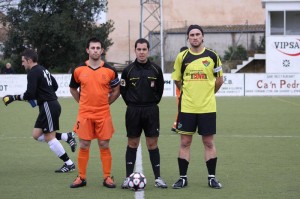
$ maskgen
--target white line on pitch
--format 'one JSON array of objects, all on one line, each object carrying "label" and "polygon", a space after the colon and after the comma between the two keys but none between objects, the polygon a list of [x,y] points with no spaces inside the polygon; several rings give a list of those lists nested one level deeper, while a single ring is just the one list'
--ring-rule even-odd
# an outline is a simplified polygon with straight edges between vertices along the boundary
[{"label": "white line on pitch", "polygon": [[[142,157],[142,147],[140,142],[137,150],[136,163],[135,167],[136,167],[135,171],[138,172],[144,173],[143,172]],[[140,191],[136,191],[135,194],[135,199],[144,199],[144,190]]]},{"label": "white line on pitch", "polygon": [[[219,137],[223,137],[238,138],[300,138],[300,136],[288,135],[224,135],[218,134],[214,136]],[[179,136],[176,134],[172,135],[169,136]]]},{"label": "white line on pitch", "polygon": [[246,138],[300,138],[300,136],[284,135],[280,136],[282,135],[218,135],[218,137],[231,137]]}]

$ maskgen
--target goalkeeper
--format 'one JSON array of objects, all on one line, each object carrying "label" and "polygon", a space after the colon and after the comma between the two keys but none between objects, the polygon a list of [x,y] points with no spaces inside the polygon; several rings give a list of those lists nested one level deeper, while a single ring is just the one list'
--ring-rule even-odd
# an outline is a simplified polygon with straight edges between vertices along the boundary
[{"label": "goalkeeper", "polygon": [[29,102],[34,108],[35,104],[35,98],[37,103],[39,107],[39,114],[35,123],[32,135],[35,140],[43,142],[44,141],[48,143],[49,147],[64,163],[62,167],[54,172],[61,173],[67,172],[75,170],[75,165],[69,157],[65,151],[62,145],[58,140],[56,136],[66,141],[70,144],[72,151],[75,151],[76,141],[73,133],[64,134],[56,134],[56,132],[59,128],[59,119],[61,111],[61,107],[58,101],[55,92],[58,88],[58,85],[55,79],[49,72],[49,71],[42,66],[37,63],[38,59],[37,53],[30,49],[26,49],[22,55],[22,64],[28,72],[27,79],[27,89],[24,94],[18,95],[7,95],[3,97],[3,101],[6,106],[16,100],[20,101],[25,100]]}]

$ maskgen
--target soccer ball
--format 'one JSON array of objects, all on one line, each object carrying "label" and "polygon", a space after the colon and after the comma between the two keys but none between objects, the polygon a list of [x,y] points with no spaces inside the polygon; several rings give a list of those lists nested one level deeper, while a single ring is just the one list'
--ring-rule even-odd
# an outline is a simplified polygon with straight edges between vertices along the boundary
[{"label": "soccer ball", "polygon": [[140,172],[136,172],[132,173],[129,177],[129,181],[128,186],[129,188],[134,190],[135,191],[143,190],[145,188],[147,181],[145,175]]}]

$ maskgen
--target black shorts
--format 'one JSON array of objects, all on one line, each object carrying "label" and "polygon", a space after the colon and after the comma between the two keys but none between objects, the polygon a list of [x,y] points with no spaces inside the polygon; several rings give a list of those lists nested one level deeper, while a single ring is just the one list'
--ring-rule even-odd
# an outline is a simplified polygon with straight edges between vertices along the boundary
[{"label": "black shorts", "polygon": [[198,134],[201,135],[211,135],[216,134],[216,112],[210,113],[197,114],[193,113],[186,113],[180,112],[178,113],[177,124],[177,131],[179,134],[183,134],[192,135],[195,133],[197,128],[198,128]]},{"label": "black shorts", "polygon": [[44,102],[40,105],[39,106],[39,114],[36,121],[34,128],[41,128],[43,132],[43,133],[47,133],[59,130],[59,119],[61,112],[61,107],[58,101],[56,100],[52,101]]},{"label": "black shorts", "polygon": [[156,105],[153,106],[145,107],[128,106],[126,112],[126,119],[125,117],[126,123],[127,137],[133,138],[140,137],[142,132],[142,130],[144,130],[145,136],[148,137],[158,137],[159,135],[160,124],[159,119],[159,107]]}]

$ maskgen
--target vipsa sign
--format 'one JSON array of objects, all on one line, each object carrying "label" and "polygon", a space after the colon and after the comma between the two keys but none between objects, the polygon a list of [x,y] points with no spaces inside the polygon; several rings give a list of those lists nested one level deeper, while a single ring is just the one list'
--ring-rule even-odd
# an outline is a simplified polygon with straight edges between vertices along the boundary
[{"label": "vipsa sign", "polygon": [[269,36],[268,38],[267,36],[266,61],[266,72],[269,73],[300,73],[300,36]]}]

